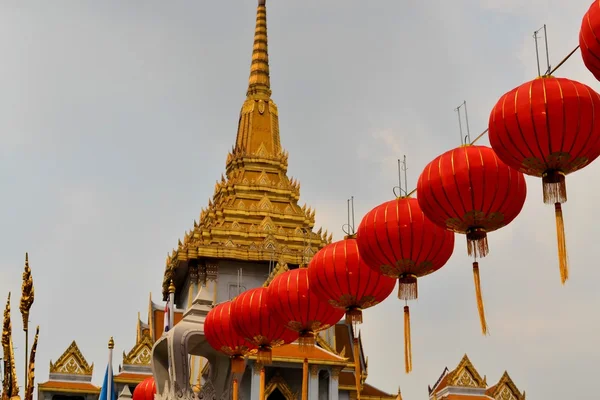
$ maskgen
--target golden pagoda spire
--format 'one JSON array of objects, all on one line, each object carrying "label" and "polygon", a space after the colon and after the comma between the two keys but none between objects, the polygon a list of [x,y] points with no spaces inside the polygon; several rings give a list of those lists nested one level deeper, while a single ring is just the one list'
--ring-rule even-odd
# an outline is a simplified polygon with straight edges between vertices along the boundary
[{"label": "golden pagoda spire", "polygon": [[19,387],[17,381],[16,369],[12,336],[11,314],[10,301],[11,296],[9,292],[3,318],[2,341],[4,364],[4,372],[3,383],[2,400],[12,400],[19,399]]},{"label": "golden pagoda spire", "polygon": [[270,86],[269,67],[267,31],[266,10],[266,0],[259,0],[258,3],[252,59],[247,96],[259,99],[268,100],[271,94]]},{"label": "golden pagoda spire", "polygon": [[238,127],[238,131],[234,153],[240,155],[253,155],[261,158],[276,159],[281,157],[281,151],[277,105],[271,100],[268,48],[266,6],[266,0],[258,0],[256,23],[247,97],[242,108]]}]

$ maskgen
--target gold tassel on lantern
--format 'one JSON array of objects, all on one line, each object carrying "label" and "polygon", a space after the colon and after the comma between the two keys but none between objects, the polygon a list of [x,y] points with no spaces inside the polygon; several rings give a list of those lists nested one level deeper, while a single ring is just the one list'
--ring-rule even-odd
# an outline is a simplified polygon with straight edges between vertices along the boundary
[{"label": "gold tassel on lantern", "polygon": [[302,392],[302,400],[308,400],[308,377],[309,367],[308,360],[309,359],[305,358],[303,363]]},{"label": "gold tassel on lantern", "polygon": [[300,334],[298,341],[299,346],[299,350],[303,352],[307,352],[310,347],[314,346],[315,342],[315,333],[310,331],[305,331]]},{"label": "gold tassel on lantern", "polygon": [[569,277],[568,259],[567,255],[566,240],[562,210],[561,205],[558,201],[555,205],[555,214],[557,235],[558,247],[559,269],[560,267],[561,281],[564,285]]},{"label": "gold tassel on lantern", "polygon": [[399,280],[399,285],[398,298],[402,300],[416,300],[418,297],[418,292],[417,277],[412,274],[404,274],[399,277],[398,282]]},{"label": "gold tassel on lantern", "polygon": [[232,389],[233,393],[232,396],[232,400],[238,400],[239,398],[239,384],[237,379],[233,379],[233,385]]},{"label": "gold tassel on lantern", "polygon": [[261,363],[263,365],[268,365],[272,364],[272,350],[270,346],[261,346],[258,350],[257,358],[257,362]]},{"label": "gold tassel on lantern", "polygon": [[245,361],[243,357],[239,356],[235,356],[231,358],[231,369],[232,373],[243,373],[245,370]]},{"label": "gold tassel on lantern", "polygon": [[363,316],[362,309],[358,307],[351,307],[353,308],[349,308],[346,312],[346,323],[349,324],[362,324],[363,322]]},{"label": "gold tassel on lantern", "polygon": [[485,257],[489,252],[488,242],[487,238],[487,234],[484,229],[478,228],[472,228],[467,231],[466,235],[467,241],[467,251],[469,256],[480,257]]},{"label": "gold tassel on lantern", "polygon": [[545,204],[550,204],[563,203],[567,201],[567,196],[565,176],[561,171],[547,171],[543,174],[542,178],[543,186],[543,200]]},{"label": "gold tassel on lantern", "polygon": [[260,373],[259,392],[259,400],[265,400],[265,386],[266,374],[265,367],[261,365],[260,364],[261,370],[260,368]]},{"label": "gold tassel on lantern", "polygon": [[405,369],[406,373],[410,373],[412,370],[412,351],[411,338],[410,315],[409,306],[404,306],[404,327],[405,361]]},{"label": "gold tassel on lantern", "polygon": [[480,279],[479,269],[478,262],[473,262],[473,271],[475,287],[477,303],[478,312],[479,314],[482,332],[486,336],[488,333],[488,329],[485,314],[484,305],[482,297],[482,293]]}]

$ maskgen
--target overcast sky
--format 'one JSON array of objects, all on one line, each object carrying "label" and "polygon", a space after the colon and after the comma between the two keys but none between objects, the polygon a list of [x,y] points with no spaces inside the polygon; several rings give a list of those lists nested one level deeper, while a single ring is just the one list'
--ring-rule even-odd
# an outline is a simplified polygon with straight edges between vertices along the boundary
[{"label": "overcast sky", "polygon": [[[17,311],[24,252],[29,251],[37,291],[30,321],[41,326],[36,377],[39,383],[48,379],[48,365],[75,339],[90,362],[95,362],[94,382],[100,385],[106,362],[108,337],[116,338],[115,368],[134,343],[137,311],[145,317],[149,291],[159,301],[165,256],[192,226],[224,170],[226,154],[235,140],[238,116],[247,87],[255,17],[256,0],[200,1],[4,1],[0,5],[0,294],[14,291],[13,320],[18,367],[23,385],[21,318]],[[533,31],[547,23],[552,65],[577,46],[580,21],[591,0],[459,0],[455,1],[371,0],[268,1],[272,94],[279,107],[282,145],[290,152],[289,173],[302,183],[301,200],[317,209],[317,223],[341,238],[346,216],[345,199],[354,194],[357,220],[378,203],[391,199],[397,179],[396,159],[407,153],[411,187],[426,164],[437,155],[460,144],[455,107],[467,100],[472,136],[485,129],[490,110],[502,94],[536,75]],[[569,201],[564,207],[572,279],[562,288],[558,269],[553,208],[542,203],[541,180],[528,178],[528,199],[520,216],[509,226],[489,236],[490,256],[479,263],[491,337],[481,337],[470,265],[464,237],[458,235],[454,255],[444,269],[421,281],[419,303],[412,303],[413,374],[403,373],[402,305],[394,296],[366,314],[362,331],[369,362],[369,383],[394,394],[400,384],[405,400],[427,399],[427,385],[434,383],[445,366],[454,368],[465,352],[491,386],[506,369],[518,386],[533,399],[593,398],[597,390],[597,367],[599,359],[600,252],[598,215],[600,162],[596,163],[568,178]],[[600,88],[577,53],[557,73]]]}]

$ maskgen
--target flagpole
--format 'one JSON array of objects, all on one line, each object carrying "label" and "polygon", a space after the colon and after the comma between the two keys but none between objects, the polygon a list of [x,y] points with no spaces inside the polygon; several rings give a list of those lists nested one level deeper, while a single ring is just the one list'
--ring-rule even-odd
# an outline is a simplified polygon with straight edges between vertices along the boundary
[{"label": "flagpole", "polygon": [[108,343],[109,354],[108,367],[108,374],[109,374],[107,378],[107,390],[106,399],[104,400],[113,400],[112,391],[113,390],[112,385],[112,361],[113,357],[114,341],[112,335]]},{"label": "flagpole", "polygon": [[169,329],[173,329],[174,325],[174,312],[175,308],[174,304],[175,300],[175,294],[176,288],[172,280],[171,279],[170,284],[168,289],[169,291]]}]

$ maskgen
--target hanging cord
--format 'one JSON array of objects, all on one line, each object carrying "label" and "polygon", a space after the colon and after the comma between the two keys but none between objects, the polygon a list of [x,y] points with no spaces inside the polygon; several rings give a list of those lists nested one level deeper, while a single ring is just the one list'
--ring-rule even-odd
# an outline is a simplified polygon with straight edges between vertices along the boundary
[{"label": "hanging cord", "polygon": [[[551,75],[559,69],[580,47],[578,44],[574,49],[555,66],[548,74],[547,74],[543,76],[549,76]],[[486,128],[483,132],[474,139],[470,144],[472,145],[476,143],[477,142],[488,133],[488,129]],[[416,188],[409,193],[408,192],[408,196],[410,196],[416,192]]]}]

